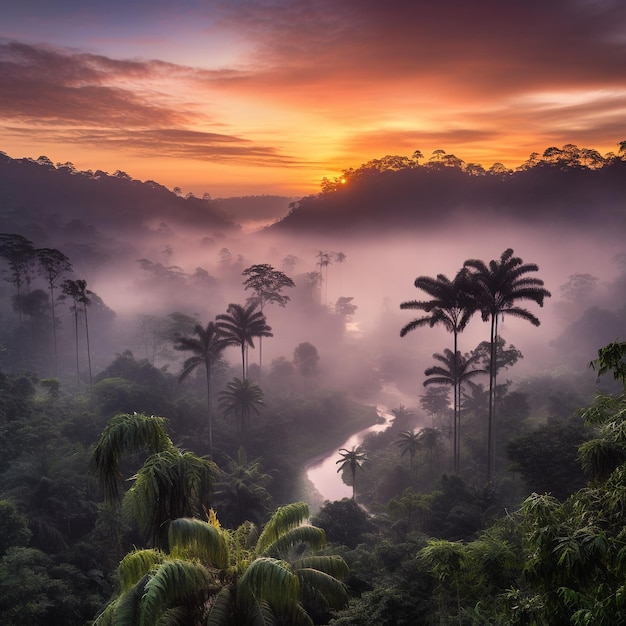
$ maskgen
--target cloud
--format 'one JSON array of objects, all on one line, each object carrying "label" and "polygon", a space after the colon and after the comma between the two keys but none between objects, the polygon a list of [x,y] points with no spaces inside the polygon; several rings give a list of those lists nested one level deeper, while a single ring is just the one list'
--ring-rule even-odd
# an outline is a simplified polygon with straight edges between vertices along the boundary
[{"label": "cloud", "polygon": [[[298,160],[282,153],[275,147],[259,144],[234,134],[199,131],[186,128],[196,122],[210,123],[189,104],[174,103],[153,85],[165,76],[170,80],[196,80],[199,74],[212,74],[161,62],[118,61],[104,57],[12,43],[0,47],[0,106],[6,119],[14,122],[4,127],[14,137],[31,135],[35,125],[40,140],[51,140],[125,150],[146,156],[162,153],[174,158],[187,158],[217,162],[240,161],[258,165],[296,165]],[[223,79],[225,72],[216,72],[217,78]],[[215,128],[224,127],[223,123],[212,123]]]}]

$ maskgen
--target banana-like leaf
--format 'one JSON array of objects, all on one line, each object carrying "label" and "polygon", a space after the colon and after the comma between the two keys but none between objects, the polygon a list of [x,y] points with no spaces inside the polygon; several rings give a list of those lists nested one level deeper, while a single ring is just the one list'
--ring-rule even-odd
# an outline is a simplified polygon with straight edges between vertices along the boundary
[{"label": "banana-like leaf", "polygon": [[200,563],[174,559],[163,562],[144,586],[140,626],[154,626],[167,609],[177,605],[187,596],[198,593],[207,588],[211,581],[211,575]]},{"label": "banana-like leaf", "polygon": [[309,508],[307,504],[303,502],[296,502],[279,508],[265,526],[257,542],[256,548],[256,552],[259,556],[267,554],[269,547],[273,544],[284,534],[288,531],[301,525],[309,516]]},{"label": "banana-like leaf", "polygon": [[148,579],[148,576],[145,576],[133,587],[121,595],[116,602],[114,617],[111,623],[115,626],[136,626],[139,622],[141,610],[141,602],[145,583]]},{"label": "banana-like leaf", "polygon": [[156,566],[165,560],[165,554],[157,550],[149,549],[133,550],[123,558],[118,567],[118,574],[122,593],[127,591],[136,584]]},{"label": "banana-like leaf", "polygon": [[322,595],[331,607],[337,609],[345,607],[348,602],[348,595],[344,584],[331,575],[317,569],[305,568],[296,572],[302,586],[307,585]]},{"label": "banana-like leaf", "polygon": [[253,596],[257,598],[266,600],[271,606],[282,612],[291,608],[297,604],[299,597],[299,584],[297,576],[291,572],[289,566],[286,562],[267,557],[259,557],[247,569],[240,579],[238,586],[238,592],[248,597]]},{"label": "banana-like leaf", "polygon": [[246,622],[251,626],[276,626],[277,620],[269,604],[264,600],[252,597],[246,608]]},{"label": "banana-like leaf", "polygon": [[180,551],[193,556],[220,569],[228,569],[230,561],[228,544],[224,532],[217,528],[201,520],[193,518],[178,518],[169,523],[168,538],[171,553],[175,555]]}]

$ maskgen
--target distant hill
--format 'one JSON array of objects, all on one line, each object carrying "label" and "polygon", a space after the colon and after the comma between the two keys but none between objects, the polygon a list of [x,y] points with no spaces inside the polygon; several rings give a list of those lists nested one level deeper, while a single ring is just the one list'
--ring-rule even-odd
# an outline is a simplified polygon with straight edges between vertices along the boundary
[{"label": "distant hill", "polygon": [[519,223],[541,225],[571,225],[577,228],[612,228],[619,232],[626,232],[626,161],[620,156],[611,155],[586,167],[579,159],[554,158],[554,152],[550,152],[551,158],[541,158],[513,172],[501,166],[485,171],[479,166],[465,166],[458,158],[450,165],[436,161],[421,165],[405,157],[385,157],[344,173],[343,178],[328,183],[319,195],[305,197],[295,204],[287,216],[265,230],[276,233],[375,234],[411,229],[428,230],[451,224],[488,224]]},{"label": "distant hill", "polygon": [[222,212],[213,202],[191,196],[181,197],[154,181],[141,182],[120,171],[111,174],[101,171],[78,171],[70,164],[54,165],[47,157],[14,159],[0,152],[0,215],[2,222],[1,232],[22,232],[27,223],[32,228],[37,225],[49,229],[73,223],[74,229],[91,228],[129,233],[164,222],[168,224],[183,225],[210,231],[230,231],[239,229],[238,224]]}]

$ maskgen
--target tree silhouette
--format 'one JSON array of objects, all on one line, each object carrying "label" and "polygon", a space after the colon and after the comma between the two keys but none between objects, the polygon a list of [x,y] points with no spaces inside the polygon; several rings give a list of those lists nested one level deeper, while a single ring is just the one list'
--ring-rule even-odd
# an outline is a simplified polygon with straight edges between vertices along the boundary
[{"label": "tree silhouette", "polygon": [[89,328],[88,321],[87,308],[91,303],[91,298],[88,296],[95,295],[87,287],[86,281],[82,279],[73,280],[68,278],[61,284],[63,295],[72,299],[73,303],[70,309],[74,312],[75,328],[76,365],[77,373],[77,384],[80,385],[79,351],[78,328],[78,315],[81,309],[84,315],[89,377],[90,384],[92,384],[92,373],[90,349]]},{"label": "tree silhouette", "polygon": [[[465,356],[458,352],[454,354],[446,348],[443,355],[435,353],[433,357],[442,364],[431,367],[425,370],[425,374],[428,378],[423,382],[424,386],[435,385],[449,385],[460,390],[463,382],[479,374],[486,373],[484,369],[468,369],[481,360],[481,356],[477,354],[470,356]],[[460,422],[460,403],[456,405],[456,423],[453,456],[455,474],[460,472],[460,438],[461,433]]]},{"label": "tree silhouette", "polygon": [[[21,235],[15,234],[2,233],[0,236],[0,258],[4,259],[8,265],[8,272],[3,272],[7,281],[14,285],[18,301],[23,294],[24,286],[27,292],[34,273],[33,269],[35,262],[35,250],[31,241]],[[18,308],[20,326],[22,322],[21,308]]]},{"label": "tree silhouette", "polygon": [[235,414],[238,418],[239,426],[238,425],[240,444],[242,447],[245,442],[245,438],[246,424],[250,416],[251,412],[258,414],[263,404],[263,392],[261,388],[258,384],[247,379],[242,379],[236,378],[227,384],[227,388],[218,394],[219,403],[218,405],[225,415]]},{"label": "tree silhouette", "polygon": [[[471,279],[467,270],[460,270],[452,280],[440,273],[436,278],[421,276],[415,279],[415,287],[427,293],[432,299],[425,301],[409,301],[401,303],[400,309],[420,310],[428,314],[410,322],[401,329],[400,336],[404,337],[407,333],[419,327],[428,326],[432,328],[437,325],[443,325],[445,329],[453,334],[453,355],[458,352],[458,334],[464,330],[476,309],[472,291]],[[460,436],[459,409],[460,385],[458,380],[453,380],[452,384],[454,397],[453,402],[453,449],[454,471],[458,473],[459,469]]]},{"label": "tree silhouette", "polygon": [[351,450],[343,448],[339,449],[339,454],[342,458],[335,463],[340,464],[337,473],[341,472],[349,467],[352,478],[352,486],[353,488],[352,499],[355,500],[355,478],[357,469],[362,468],[367,459],[366,451],[360,446],[353,446]]},{"label": "tree silhouette", "polygon": [[[267,264],[255,264],[244,270],[242,274],[245,278],[244,285],[245,290],[251,289],[254,293],[254,297],[260,304],[261,313],[264,313],[264,308],[266,304],[277,304],[281,307],[285,307],[286,303],[290,301],[289,296],[281,293],[285,288],[293,288],[295,285],[292,279],[282,272]],[[259,336],[259,370],[262,370],[262,340],[263,336]]]},{"label": "tree silhouette", "polygon": [[242,366],[242,378],[247,378],[248,370],[248,347],[254,348],[254,337],[272,337],[271,327],[267,325],[265,316],[261,310],[257,310],[258,300],[250,303],[245,307],[238,304],[230,304],[227,313],[216,315],[216,325],[220,332],[231,339],[233,344],[241,346]]},{"label": "tree silhouette", "polygon": [[205,369],[207,390],[207,418],[209,454],[212,458],[213,451],[211,396],[211,376],[213,368],[220,358],[223,352],[228,346],[235,345],[234,337],[225,336],[215,322],[209,322],[205,328],[197,324],[194,330],[195,336],[178,336],[173,348],[180,351],[191,352],[192,356],[185,361],[178,379],[180,383],[199,366],[203,365]]},{"label": "tree silhouette", "polygon": [[483,321],[490,322],[490,369],[488,434],[487,481],[491,481],[494,473],[495,443],[495,419],[496,415],[495,398],[497,368],[498,319],[507,315],[526,320],[536,326],[540,324],[539,318],[526,309],[517,305],[521,301],[532,301],[543,307],[544,298],[551,296],[549,291],[545,289],[543,280],[527,275],[539,270],[537,264],[525,264],[520,257],[514,256],[514,251],[509,248],[503,252],[498,260],[491,260],[487,266],[482,260],[473,259],[467,260],[463,266],[471,270],[474,281],[477,304],[481,311]]},{"label": "tree silhouette", "polygon": [[414,431],[403,431],[399,433],[396,445],[401,449],[401,457],[408,453],[409,455],[409,461],[410,469],[412,469],[415,456],[421,445],[421,442],[419,433]]}]

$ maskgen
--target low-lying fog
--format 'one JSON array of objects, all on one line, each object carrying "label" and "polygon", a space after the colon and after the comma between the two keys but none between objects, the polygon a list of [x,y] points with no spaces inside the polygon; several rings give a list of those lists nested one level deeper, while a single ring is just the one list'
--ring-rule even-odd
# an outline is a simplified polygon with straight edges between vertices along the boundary
[{"label": "low-lying fog", "polygon": [[[469,218],[439,230],[370,237],[279,236],[265,232],[219,236],[175,227],[155,229],[144,241],[130,241],[126,250],[95,269],[87,267],[89,284],[117,314],[114,335],[120,342],[101,348],[99,363],[104,366],[114,353],[130,348],[138,359],[148,356],[138,329],[141,315],[164,315],[176,311],[195,316],[204,326],[232,302],[243,304],[252,293],[243,289],[241,271],[254,264],[267,263],[291,276],[297,287],[283,291],[292,299],[284,309],[271,304],[264,309],[275,336],[263,341],[263,368],[280,356],[290,360],[297,345],[306,341],[318,348],[320,376],[334,385],[355,389],[372,389],[367,383],[373,369],[387,379],[396,379],[402,391],[413,395],[414,403],[423,391],[423,370],[433,364],[432,354],[452,347],[452,337],[442,328],[420,328],[400,339],[399,329],[421,312],[398,309],[402,301],[429,298],[413,286],[416,276],[444,274],[452,278],[466,259],[497,260],[506,248],[513,248],[517,257],[540,266],[537,275],[552,294],[542,309],[531,301],[525,306],[542,321],[539,327],[505,316],[500,326],[502,336],[521,351],[525,357],[505,375],[511,379],[556,367],[581,369],[595,356],[597,348],[614,339],[625,326],[624,267],[621,233],[579,231],[571,223],[556,231],[542,228],[540,224],[472,224]],[[476,316],[459,339],[459,349],[466,353],[488,338],[489,327]],[[333,307],[340,296],[352,298],[357,311],[343,323]],[[323,280],[318,288],[310,288],[311,272],[320,272],[319,253],[328,253],[331,263],[321,268]],[[238,351],[233,348],[226,353],[230,363],[237,364]],[[576,288],[570,277],[581,276],[583,288]],[[250,362],[258,361],[258,352],[252,352]],[[343,262],[336,261],[339,251],[346,256]],[[75,261],[76,272],[81,273],[81,262]],[[570,281],[568,294],[561,288]]]}]

